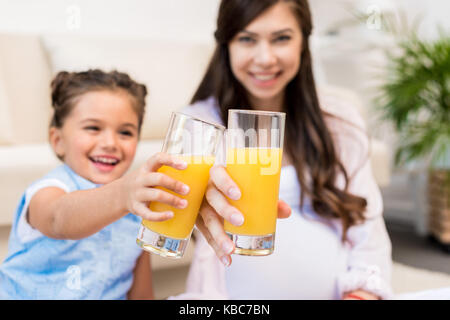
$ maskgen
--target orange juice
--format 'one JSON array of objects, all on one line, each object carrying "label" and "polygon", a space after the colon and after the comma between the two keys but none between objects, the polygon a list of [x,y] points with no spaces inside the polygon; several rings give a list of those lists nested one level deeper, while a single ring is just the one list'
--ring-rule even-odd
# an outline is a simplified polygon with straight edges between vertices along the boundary
[{"label": "orange juice", "polygon": [[214,157],[192,156],[179,156],[189,164],[185,170],[179,170],[166,166],[162,166],[158,171],[186,184],[190,189],[189,195],[181,195],[161,187],[158,188],[175,195],[188,201],[188,206],[182,210],[163,203],[155,202],[150,203],[150,209],[157,212],[170,211],[174,212],[174,217],[168,220],[159,222],[154,222],[146,220],[142,222],[144,226],[157,233],[170,237],[178,239],[184,239],[189,237],[195,223],[203,198],[207,185],[209,177],[209,171],[214,162]]},{"label": "orange juice", "polygon": [[258,236],[271,234],[275,233],[277,214],[277,209],[282,153],[282,149],[278,148],[239,148],[227,150],[227,163],[226,170],[239,187],[242,195],[240,199],[236,201],[228,199],[231,204],[241,211],[244,216],[244,223],[239,228],[230,223],[225,221],[224,225],[225,231],[239,235],[247,235]]}]

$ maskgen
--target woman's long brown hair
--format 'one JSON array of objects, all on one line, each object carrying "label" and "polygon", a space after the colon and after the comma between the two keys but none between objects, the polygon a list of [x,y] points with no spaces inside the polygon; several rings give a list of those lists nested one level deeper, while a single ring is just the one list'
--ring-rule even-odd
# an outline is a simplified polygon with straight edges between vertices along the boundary
[{"label": "woman's long brown hair", "polygon": [[[220,108],[222,120],[226,123],[229,109],[238,108],[244,108],[251,105],[248,100],[246,91],[232,73],[230,63],[228,45],[235,35],[242,30],[253,20],[270,7],[281,1],[288,2],[298,20],[303,37],[303,45],[299,72],[287,86],[285,92],[285,103],[282,110],[286,112],[285,149],[295,167],[298,180],[302,191],[300,197],[302,207],[305,195],[309,197],[313,208],[318,215],[328,218],[340,218],[343,228],[342,240],[345,241],[348,228],[364,220],[364,214],[367,204],[365,199],[348,192],[349,178],[345,169],[337,155],[331,134],[325,123],[324,114],[320,108],[312,70],[312,60],[309,48],[309,37],[312,31],[312,23],[311,14],[307,0],[222,0],[219,11],[215,36],[217,43],[216,48],[205,75],[191,102],[192,103],[212,97],[216,98]],[[345,186],[343,190],[336,187],[336,180],[340,172],[345,177]]]}]

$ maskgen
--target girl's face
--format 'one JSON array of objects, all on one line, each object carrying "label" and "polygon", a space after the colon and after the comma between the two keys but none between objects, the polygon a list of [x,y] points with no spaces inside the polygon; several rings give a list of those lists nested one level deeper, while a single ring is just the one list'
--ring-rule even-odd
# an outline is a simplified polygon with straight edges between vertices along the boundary
[{"label": "girl's face", "polygon": [[122,176],[130,166],[134,157],[138,141],[138,117],[132,106],[130,97],[126,92],[102,90],[89,92],[79,97],[73,109],[64,121],[62,128],[50,128],[50,141],[55,153],[62,157],[65,163],[71,167],[80,176],[97,184],[106,184]]},{"label": "girl's face", "polygon": [[284,92],[287,85],[297,74],[300,66],[300,58],[302,47],[302,35],[298,21],[288,3],[279,2],[256,18],[233,38],[229,44],[230,63],[233,74],[247,91],[249,100],[254,107],[281,109],[284,99]]}]

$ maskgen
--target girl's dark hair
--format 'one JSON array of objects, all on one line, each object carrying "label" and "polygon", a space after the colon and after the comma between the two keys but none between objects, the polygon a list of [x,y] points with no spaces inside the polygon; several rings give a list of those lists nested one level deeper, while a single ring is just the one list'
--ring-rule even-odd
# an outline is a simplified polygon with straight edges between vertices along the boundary
[{"label": "girl's dark hair", "polygon": [[[367,204],[365,199],[348,192],[349,178],[345,169],[338,157],[331,134],[325,123],[324,116],[332,116],[321,111],[315,86],[312,68],[312,60],[309,47],[309,37],[312,31],[312,23],[311,14],[307,0],[222,0],[220,5],[215,36],[217,44],[216,48],[205,75],[191,102],[194,103],[212,96],[217,99],[222,119],[226,124],[229,109],[238,108],[244,108],[251,106],[244,88],[234,76],[231,69],[228,47],[231,40],[253,20],[272,6],[282,1],[288,3],[296,16],[299,23],[303,38],[303,45],[300,58],[301,63],[299,71],[286,87],[285,96],[285,104],[282,111],[286,112],[286,125],[285,150],[295,166],[298,180],[302,190],[300,198],[303,207],[305,194],[310,197],[313,208],[318,215],[328,218],[340,218],[343,228],[342,240],[346,241],[346,233],[351,226],[364,221],[364,214]],[[339,189],[336,184],[339,173],[343,174],[345,181],[345,186],[343,190]]]},{"label": "girl's dark hair", "polygon": [[51,82],[51,91],[52,105],[54,112],[50,123],[50,127],[61,128],[66,118],[70,113],[75,105],[78,98],[85,93],[93,91],[108,90],[114,91],[119,90],[128,93],[131,99],[133,108],[138,116],[138,132],[140,132],[145,111],[145,98],[147,94],[147,90],[145,85],[136,82],[127,74],[116,71],[106,72],[96,69],[81,72],[67,72],[65,71],[59,72]]}]

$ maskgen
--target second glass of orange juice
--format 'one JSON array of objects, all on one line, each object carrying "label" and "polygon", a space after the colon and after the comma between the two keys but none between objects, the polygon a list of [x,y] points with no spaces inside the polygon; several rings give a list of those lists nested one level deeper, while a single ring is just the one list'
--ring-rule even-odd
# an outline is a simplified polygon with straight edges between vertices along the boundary
[{"label": "second glass of orange juice", "polygon": [[170,211],[174,212],[174,217],[166,221],[158,222],[143,220],[138,233],[137,242],[143,249],[166,257],[181,258],[187,246],[202,202],[209,178],[209,171],[215,161],[215,156],[219,149],[225,128],[181,113],[173,113],[166,136],[162,151],[177,156],[188,164],[187,169],[179,170],[164,165],[157,171],[167,175],[189,186],[190,190],[188,194],[183,196],[161,187],[157,187],[188,201],[188,206],[182,210],[163,203],[151,202],[149,207],[153,211],[157,212]]},{"label": "second glass of orange juice", "polygon": [[247,110],[229,110],[227,137],[226,170],[239,187],[242,195],[239,200],[229,200],[231,204],[241,211],[244,216],[244,224],[238,227],[226,221],[224,223],[224,229],[235,244],[235,253],[243,255],[259,256],[272,254],[274,248],[277,214],[277,209],[284,136],[285,114],[280,112],[271,112]]}]

